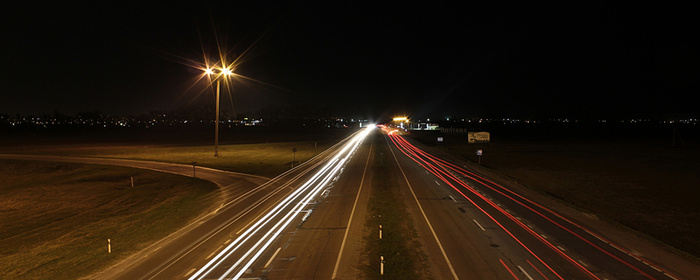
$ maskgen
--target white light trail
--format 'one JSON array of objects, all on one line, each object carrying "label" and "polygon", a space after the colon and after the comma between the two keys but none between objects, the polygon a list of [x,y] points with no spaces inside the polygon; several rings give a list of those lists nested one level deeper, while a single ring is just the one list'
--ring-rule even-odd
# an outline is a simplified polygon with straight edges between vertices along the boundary
[{"label": "white light trail", "polygon": [[[347,142],[344,147],[317,172],[303,184],[291,193],[245,231],[205,265],[189,278],[189,280],[196,280],[205,278],[225,262],[229,263],[234,260],[227,260],[235,253],[242,254],[233,265],[226,264],[229,269],[217,279],[238,279],[260,256],[288,226],[292,223],[299,212],[340,174],[346,164],[364,139],[374,127],[366,127]],[[264,229],[266,229],[265,234],[261,237],[251,240],[254,235]],[[249,246],[248,251],[241,253],[239,249],[245,246]],[[234,277],[228,276],[234,272]],[[242,262],[246,265],[241,266]]]}]

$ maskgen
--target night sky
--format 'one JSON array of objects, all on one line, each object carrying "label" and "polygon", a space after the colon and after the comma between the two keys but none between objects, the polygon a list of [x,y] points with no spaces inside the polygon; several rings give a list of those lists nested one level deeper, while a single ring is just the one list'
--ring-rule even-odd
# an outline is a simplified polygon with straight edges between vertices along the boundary
[{"label": "night sky", "polygon": [[576,118],[641,117],[674,114],[698,115],[700,106],[691,100],[698,94],[700,73],[700,23],[691,7],[673,6],[665,2],[631,1],[627,4],[585,2],[552,4],[484,4],[473,1],[456,4],[407,4],[402,1],[388,3],[348,1],[341,3],[306,2],[281,4],[265,1],[195,1],[184,4],[112,1],[90,1],[82,4],[49,3],[0,4],[1,55],[0,114],[75,113],[94,110],[117,115],[213,105],[213,94],[202,83],[194,84],[201,72],[187,65],[204,61],[204,57],[217,58],[216,37],[232,60],[241,57],[236,73],[261,81],[234,80],[232,100],[227,95],[221,100],[225,110],[231,110],[231,100],[237,113],[253,112],[263,109],[294,107],[335,113],[339,115],[370,118],[400,113],[418,117],[572,117]]}]

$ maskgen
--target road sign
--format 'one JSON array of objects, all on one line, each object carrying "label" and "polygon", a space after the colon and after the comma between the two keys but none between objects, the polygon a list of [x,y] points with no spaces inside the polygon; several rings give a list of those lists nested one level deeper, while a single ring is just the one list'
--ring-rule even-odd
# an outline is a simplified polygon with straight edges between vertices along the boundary
[{"label": "road sign", "polygon": [[483,154],[483,150],[481,149],[477,149],[476,151],[476,155],[482,156],[481,155]]},{"label": "road sign", "polygon": [[490,141],[490,133],[488,132],[468,132],[468,143],[489,143]]},{"label": "road sign", "polygon": [[443,142],[443,137],[437,137],[437,142]]}]

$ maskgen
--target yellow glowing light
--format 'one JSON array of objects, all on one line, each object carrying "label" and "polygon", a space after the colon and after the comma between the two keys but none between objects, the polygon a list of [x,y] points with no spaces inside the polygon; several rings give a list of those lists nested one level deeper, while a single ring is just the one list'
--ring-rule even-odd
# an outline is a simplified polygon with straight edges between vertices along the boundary
[{"label": "yellow glowing light", "polygon": [[393,121],[406,121],[408,120],[407,117],[397,117],[393,118]]},{"label": "yellow glowing light", "polygon": [[232,74],[233,73],[230,69],[226,68],[224,68],[221,70],[223,75],[227,76]]},{"label": "yellow glowing light", "polygon": [[214,70],[210,68],[206,68],[208,69],[205,69],[205,74],[209,75],[214,74]]}]

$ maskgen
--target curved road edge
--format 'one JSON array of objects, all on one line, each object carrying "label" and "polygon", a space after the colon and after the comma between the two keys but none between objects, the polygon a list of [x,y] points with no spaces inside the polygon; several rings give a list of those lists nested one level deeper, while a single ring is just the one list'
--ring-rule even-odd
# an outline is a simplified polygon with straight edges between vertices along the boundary
[{"label": "curved road edge", "polygon": [[[196,166],[196,177],[205,180],[212,182],[218,186],[221,191],[220,206],[212,210],[208,210],[202,213],[187,225],[176,230],[167,236],[155,242],[149,246],[119,261],[115,264],[96,272],[91,275],[87,275],[82,279],[98,279],[102,276],[111,275],[117,272],[126,270],[133,265],[134,261],[142,259],[153,251],[165,245],[169,242],[186,233],[194,228],[196,224],[200,223],[217,213],[226,203],[229,197],[230,188],[241,183],[245,183],[257,185],[261,185],[270,181],[272,179],[266,177],[215,169],[206,167]],[[0,159],[42,161],[65,162],[117,166],[143,169],[191,177],[193,174],[193,166],[182,164],[124,159],[80,157],[56,156],[10,154],[0,154]]]}]

